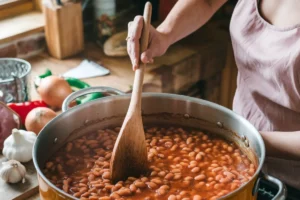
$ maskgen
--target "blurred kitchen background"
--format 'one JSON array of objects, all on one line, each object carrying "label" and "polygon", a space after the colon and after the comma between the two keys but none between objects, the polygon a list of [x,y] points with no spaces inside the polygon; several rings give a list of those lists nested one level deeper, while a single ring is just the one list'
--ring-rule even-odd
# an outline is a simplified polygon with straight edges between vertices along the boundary
[{"label": "blurred kitchen background", "polygon": [[[16,57],[28,60],[32,66],[30,73],[31,77],[41,74],[46,68],[60,74],[79,65],[85,59],[90,59],[109,69],[111,78],[86,79],[92,85],[108,85],[125,91],[130,92],[133,74],[130,70],[126,49],[126,35],[127,25],[137,14],[142,15],[145,0],[84,0],[80,1],[58,0],[0,0],[0,57]],[[150,66],[145,79],[144,91],[153,91],[183,94],[203,98],[231,108],[232,99],[235,90],[236,74],[236,69],[232,53],[229,32],[229,22],[236,0],[227,2],[205,26],[190,36],[172,46],[165,55],[155,60],[154,66]],[[150,0],[153,6],[152,23],[155,27],[163,20],[177,0]],[[129,68],[125,73],[131,75],[127,77],[119,77],[118,68]],[[117,78],[123,79],[122,86],[115,84]],[[37,94],[33,91],[29,91],[31,98],[37,98]]]}]

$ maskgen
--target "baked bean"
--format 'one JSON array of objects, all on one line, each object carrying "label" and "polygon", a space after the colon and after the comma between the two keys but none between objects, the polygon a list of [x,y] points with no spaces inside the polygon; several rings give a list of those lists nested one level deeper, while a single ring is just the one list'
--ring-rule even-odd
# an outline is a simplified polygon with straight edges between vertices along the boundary
[{"label": "baked bean", "polygon": [[86,192],[82,194],[81,197],[87,197],[91,194],[88,192]]},{"label": "baked bean", "polygon": [[212,177],[210,177],[206,179],[208,180],[206,181],[210,182],[214,181],[214,178]]},{"label": "baked bean", "polygon": [[150,144],[151,146],[155,146],[157,142],[157,139],[155,138],[153,139],[152,140]]},{"label": "baked bean", "polygon": [[217,167],[212,169],[213,172],[217,172],[223,169],[222,167]]},{"label": "baked bean", "polygon": [[197,161],[202,160],[202,154],[201,156],[200,151],[196,156],[195,158]]},{"label": "baked bean", "polygon": [[188,176],[184,178],[184,180],[189,181],[193,180],[193,177],[189,176]]},{"label": "baked bean", "polygon": [[158,176],[163,177],[166,175],[166,172],[162,171],[158,173]]},{"label": "baked bean", "polygon": [[145,183],[141,181],[135,181],[134,184],[137,188],[143,188],[147,187]]},{"label": "baked bean", "polygon": [[79,191],[80,193],[84,193],[88,191],[87,187],[86,186],[79,189]]},{"label": "baked bean", "polygon": [[158,188],[158,185],[156,183],[152,182],[148,182],[145,184],[147,184],[149,188],[153,190]]},{"label": "baked bean", "polygon": [[236,183],[232,183],[230,187],[231,190],[234,190],[238,188],[238,184]]},{"label": "baked bean", "polygon": [[69,185],[68,184],[64,184],[63,186],[63,190],[66,192],[70,191],[69,190]]},{"label": "baked bean", "polygon": [[179,169],[172,169],[171,172],[174,173],[180,173],[182,171]]},{"label": "baked bean", "polygon": [[193,198],[193,200],[202,200],[202,197],[199,195],[194,195]]},{"label": "baked bean", "polygon": [[128,188],[122,188],[118,191],[116,192],[121,196],[127,196],[131,195],[131,190]]},{"label": "baked bean", "polygon": [[196,184],[195,185],[196,190],[197,189],[201,189],[205,184],[206,183],[202,181],[200,182]]},{"label": "baked bean", "polygon": [[194,178],[196,181],[202,181],[207,177],[203,174],[201,174],[197,176]]},{"label": "baked bean", "polygon": [[173,179],[176,180],[182,179],[180,178],[182,177],[181,173],[176,173],[178,174],[175,174]]},{"label": "baked bean", "polygon": [[168,188],[162,186],[156,191],[157,193],[157,194],[161,196],[166,194],[168,189]]},{"label": "baked bean", "polygon": [[162,185],[163,183],[160,179],[156,178],[157,179],[152,179],[151,182],[153,182],[159,185]]},{"label": "baked bean", "polygon": [[205,153],[209,153],[213,150],[211,148],[207,148],[205,151]]},{"label": "baked bean", "polygon": [[174,176],[174,174],[172,173],[168,173],[165,177],[165,179],[170,180],[172,180]]},{"label": "baked bean", "polygon": [[170,148],[174,145],[173,144],[171,141],[167,141],[166,143],[165,141],[165,147]]},{"label": "baked bean", "polygon": [[183,188],[186,188],[190,186],[191,182],[191,181],[184,180],[181,184],[182,189]]},{"label": "baked bean", "polygon": [[75,193],[79,191],[80,190],[76,187],[71,187],[70,190],[72,193]]},{"label": "baked bean", "polygon": [[57,170],[60,172],[64,171],[63,170],[63,168],[61,164],[58,164],[57,166]]},{"label": "baked bean", "polygon": [[170,195],[168,198],[168,200],[177,200],[176,196],[174,195]]},{"label": "baked bean", "polygon": [[79,198],[80,197],[82,193],[78,192],[77,192],[73,194],[73,196]]},{"label": "baked bean", "polygon": [[110,197],[100,197],[99,200],[110,200]]},{"label": "baked bean", "polygon": [[233,147],[230,146],[227,148],[228,152],[231,152],[229,153],[233,152]]},{"label": "baked bean", "polygon": [[197,152],[191,152],[187,155],[189,155],[189,157],[195,157],[196,153]]},{"label": "baked bean", "polygon": [[255,169],[251,168],[248,170],[248,172],[251,176],[252,175],[255,173]]},{"label": "baked bean", "polygon": [[167,185],[162,185],[160,188],[167,190],[169,190],[171,188]]},{"label": "baked bean", "polygon": [[110,172],[105,172],[102,174],[102,178],[105,179],[109,179],[110,177]]},{"label": "baked bean", "polygon": [[191,171],[191,172],[196,173],[197,173],[201,170],[200,169],[199,167],[194,167]]},{"label": "baked bean", "polygon": [[46,164],[46,168],[49,169],[53,167],[54,165],[54,163],[52,162],[47,162]]},{"label": "baked bean", "polygon": [[226,178],[222,178],[218,181],[221,183],[227,183],[231,181],[232,180],[228,177],[224,177]]},{"label": "baked bean", "polygon": [[131,184],[129,188],[132,192],[136,192],[137,188],[134,184]]},{"label": "baked bean", "polygon": [[114,192],[112,193],[111,193],[110,197],[113,199],[120,199],[120,195],[115,192]]},{"label": "baked bean", "polygon": [[223,174],[225,175],[231,179],[237,178],[236,177],[236,175],[228,171],[224,171]]},{"label": "baked bean", "polygon": [[87,183],[88,181],[88,179],[86,178],[81,179],[79,182],[82,183]]}]

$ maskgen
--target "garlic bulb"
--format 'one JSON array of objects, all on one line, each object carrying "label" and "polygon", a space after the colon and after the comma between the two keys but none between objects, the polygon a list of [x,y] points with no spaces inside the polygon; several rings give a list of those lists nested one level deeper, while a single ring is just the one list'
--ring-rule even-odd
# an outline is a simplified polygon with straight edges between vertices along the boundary
[{"label": "garlic bulb", "polygon": [[9,160],[11,161],[3,162],[2,165],[3,165],[1,169],[0,170],[0,177],[5,181],[11,183],[16,183],[22,180],[22,183],[26,182],[25,181],[26,168],[19,162],[15,160]]},{"label": "garlic bulb", "polygon": [[4,147],[2,152],[4,156],[10,160],[16,160],[20,162],[27,162],[31,160],[32,158],[32,149],[37,137],[35,133],[27,131],[15,129],[13,129],[11,134],[4,142]]}]

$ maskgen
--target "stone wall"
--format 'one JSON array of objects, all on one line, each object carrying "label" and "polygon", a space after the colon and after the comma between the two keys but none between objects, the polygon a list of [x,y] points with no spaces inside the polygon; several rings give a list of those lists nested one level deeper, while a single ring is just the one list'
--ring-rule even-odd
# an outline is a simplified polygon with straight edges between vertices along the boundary
[{"label": "stone wall", "polygon": [[44,51],[46,47],[45,35],[42,31],[41,33],[37,33],[17,40],[10,42],[2,44],[0,44],[0,58],[9,57],[28,58],[32,56],[34,56]]}]

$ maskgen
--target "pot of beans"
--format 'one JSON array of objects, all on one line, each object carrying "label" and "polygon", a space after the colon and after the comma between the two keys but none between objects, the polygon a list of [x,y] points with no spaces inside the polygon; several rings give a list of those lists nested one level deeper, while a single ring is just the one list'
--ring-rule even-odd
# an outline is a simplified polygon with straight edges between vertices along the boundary
[{"label": "pot of beans", "polygon": [[[127,111],[130,100],[130,94],[124,94],[116,89],[105,87],[92,87],[75,92],[66,98],[63,104],[63,113],[49,122],[39,134],[33,150],[33,160],[38,176],[41,200],[79,199],[84,200],[112,200],[116,199],[145,200],[212,200],[216,199],[237,200],[256,200],[259,180],[265,179],[278,185],[278,192],[274,199],[279,200],[285,199],[286,189],[283,183],[279,180],[261,172],[265,157],[265,148],[264,143],[259,133],[248,121],[222,106],[200,99],[180,95],[157,93],[144,93],[142,97],[142,110],[148,153],[149,169],[147,173],[137,177],[131,177],[114,183],[110,182],[110,160],[115,141]],[[108,93],[112,95],[70,108],[69,104],[76,98],[94,92]]]}]

